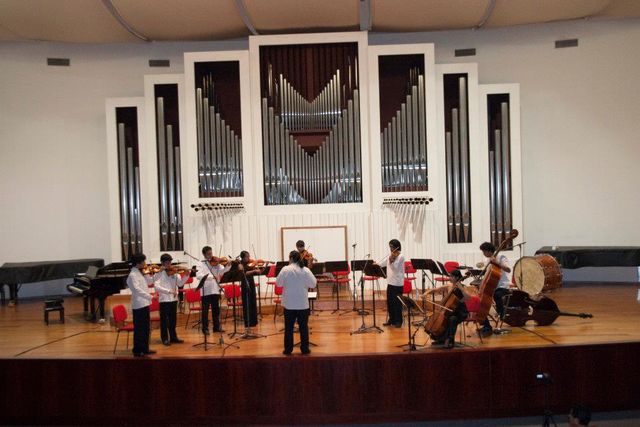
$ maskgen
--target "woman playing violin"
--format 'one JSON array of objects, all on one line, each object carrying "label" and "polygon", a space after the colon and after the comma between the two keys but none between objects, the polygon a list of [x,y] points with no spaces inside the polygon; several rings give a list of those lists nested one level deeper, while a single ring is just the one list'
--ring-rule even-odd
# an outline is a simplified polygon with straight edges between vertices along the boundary
[{"label": "woman playing violin", "polygon": [[404,257],[401,253],[401,243],[396,239],[391,239],[389,243],[390,254],[378,264],[382,267],[387,266],[387,299],[388,321],[383,324],[383,326],[392,326],[398,328],[402,326],[403,321],[402,310],[402,306],[400,301],[397,297],[402,294],[404,282],[405,269],[404,266],[405,261]]},{"label": "woman playing violin", "polygon": [[445,332],[440,336],[432,336],[432,344],[437,345],[444,344],[444,348],[453,348],[454,344],[455,336],[458,325],[468,318],[469,314],[467,304],[474,300],[478,300],[476,293],[470,289],[465,289],[462,284],[464,278],[460,271],[456,269],[451,272],[449,278],[450,284],[445,285],[431,289],[422,294],[422,298],[429,302],[427,298],[434,294],[441,293],[446,294],[453,290],[454,294],[460,301],[452,312],[448,314]]},{"label": "woman playing violin", "polygon": [[309,251],[305,249],[305,242],[301,240],[296,241],[296,246],[297,250],[300,254],[301,259],[304,265],[305,266],[310,269],[312,268],[314,261],[317,261]]},{"label": "woman playing violin", "polygon": [[254,276],[260,274],[262,269],[257,267],[257,263],[250,258],[250,253],[244,249],[240,254],[240,263],[243,267],[245,274],[245,279],[241,282],[241,286],[243,310],[243,320],[248,333],[251,333],[251,328],[257,326],[258,322],[257,311],[256,286],[255,285]]}]

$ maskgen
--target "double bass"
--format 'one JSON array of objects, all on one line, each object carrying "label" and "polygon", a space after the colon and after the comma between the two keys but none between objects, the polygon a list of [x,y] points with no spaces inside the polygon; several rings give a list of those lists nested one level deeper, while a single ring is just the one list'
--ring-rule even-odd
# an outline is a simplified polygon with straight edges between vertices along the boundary
[{"label": "double bass", "polygon": [[[483,279],[479,289],[480,305],[476,315],[477,322],[482,323],[486,320],[492,306],[494,293],[499,283],[502,273],[502,269],[498,266],[490,262],[486,267]],[[499,252],[505,249],[519,234],[518,230],[514,229],[510,231],[509,236],[503,240],[493,254],[492,257],[497,256]]]},{"label": "double bass", "polygon": [[528,320],[534,320],[537,326],[546,326],[550,325],[560,316],[573,316],[583,318],[592,318],[593,314],[583,313],[570,313],[560,311],[555,301],[546,296],[531,297],[527,292],[519,290],[514,290],[509,298],[509,302],[505,310],[504,322],[513,327],[521,327],[525,325]]}]

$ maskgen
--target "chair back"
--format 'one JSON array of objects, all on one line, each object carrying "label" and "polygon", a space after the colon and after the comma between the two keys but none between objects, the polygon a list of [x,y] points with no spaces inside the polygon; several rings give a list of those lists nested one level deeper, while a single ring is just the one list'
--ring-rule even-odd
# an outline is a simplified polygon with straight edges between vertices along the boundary
[{"label": "chair back", "polygon": [[454,261],[446,261],[444,265],[445,269],[447,272],[447,273],[451,274],[451,272],[459,268],[460,264],[458,262]]},{"label": "chair back", "polygon": [[159,311],[160,309],[160,305],[159,300],[157,296],[154,296],[151,301],[151,303],[149,307],[149,310],[150,312],[155,311]]},{"label": "chair back", "polygon": [[275,278],[276,276],[275,271],[276,273],[276,264],[272,264],[269,268],[269,269],[266,275],[267,278]]},{"label": "chair back", "polygon": [[405,274],[415,274],[417,271],[412,265],[411,261],[409,260],[410,261],[405,261]]},{"label": "chair back", "polygon": [[412,281],[408,279],[404,279],[403,284],[403,294],[405,294],[406,295],[411,293],[412,291]]},{"label": "chair back", "polygon": [[274,289],[274,293],[279,296],[283,294],[283,287],[281,286],[276,285]]},{"label": "chair back", "polygon": [[333,277],[336,278],[343,278],[348,277],[351,271],[350,272],[350,268],[346,269],[348,270],[342,271],[336,271],[332,273]]},{"label": "chair back", "polygon": [[478,312],[480,308],[481,302],[480,298],[478,296],[474,296],[470,298],[465,302],[467,309],[470,313]]},{"label": "chair back", "polygon": [[199,292],[194,289],[187,289],[185,292],[185,298],[187,302],[187,303],[191,304],[196,303],[201,301],[201,296]]},{"label": "chair back", "polygon": [[240,285],[236,284],[229,284],[227,285],[223,285],[222,287],[226,298],[228,299],[232,299],[239,298],[241,295],[241,289]]},{"label": "chair back", "polygon": [[127,319],[127,313],[126,309],[124,305],[115,305],[112,309],[112,313],[116,326],[123,324]]}]

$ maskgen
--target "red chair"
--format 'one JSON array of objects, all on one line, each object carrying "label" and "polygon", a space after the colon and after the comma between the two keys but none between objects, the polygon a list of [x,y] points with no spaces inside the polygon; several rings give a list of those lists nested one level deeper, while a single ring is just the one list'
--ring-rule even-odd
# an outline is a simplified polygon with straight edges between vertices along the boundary
[{"label": "red chair", "polygon": [[[454,261],[446,261],[444,265],[446,273],[449,274],[456,269],[458,269],[460,265],[458,262]],[[442,277],[438,277],[434,278],[434,281],[439,282],[448,282],[450,277],[446,276],[440,276]]]},{"label": "red chair", "polygon": [[201,297],[200,292],[196,290],[192,289],[185,289],[185,299],[187,303],[188,312],[186,321],[185,326],[185,330],[188,326],[190,317],[192,311],[195,312],[202,312]]},{"label": "red chair", "polygon": [[[469,317],[463,321],[461,325],[462,327],[460,331],[460,342],[466,342],[466,324],[470,323],[474,323],[476,327],[476,331],[482,328],[477,319],[477,313],[480,309],[481,301],[479,296],[474,296],[465,302],[466,307],[469,312]],[[479,334],[480,341],[483,343],[482,335]]]},{"label": "red chair", "polygon": [[241,288],[239,284],[231,284],[223,285],[222,288],[226,299],[227,305],[227,309],[225,312],[225,316],[224,321],[226,322],[230,307],[233,311],[234,323],[235,323],[239,314],[236,314],[236,308],[242,309],[241,292]]},{"label": "red chair", "polygon": [[274,289],[276,285],[276,264],[272,264],[269,268],[269,270],[265,276],[267,277],[266,287],[265,292],[265,297],[266,297],[269,291],[269,287],[271,287],[271,293],[269,297],[268,297],[271,301],[273,304],[273,299]]},{"label": "red chair", "polygon": [[403,295],[409,295],[413,290],[413,283],[410,279],[406,278],[405,278],[403,282]]},{"label": "red chair", "polygon": [[274,291],[276,298],[272,299],[275,305],[274,310],[274,324],[276,321],[278,306],[282,303],[281,296],[283,293],[283,287],[275,285],[274,287]]},{"label": "red chair", "polygon": [[112,308],[112,313],[117,332],[117,336],[116,341],[114,347],[113,354],[115,354],[120,334],[123,330],[127,332],[127,336],[126,349],[128,349],[129,335],[132,330],[133,332],[133,324],[127,324],[127,317],[128,317],[126,309],[124,305],[117,305]]},{"label": "red chair", "polygon": [[150,317],[150,322],[159,322],[160,320],[159,309],[160,311],[160,305],[158,296],[157,295],[152,298],[152,299],[151,303],[149,307]]},{"label": "red chair", "polygon": [[414,288],[416,292],[416,294],[418,293],[416,279],[417,281],[416,275],[417,271],[413,266],[411,262],[412,261],[405,261],[405,278],[411,281]]},{"label": "red chair", "polygon": [[[337,297],[337,309],[335,310],[340,310],[339,305],[340,285],[345,284],[347,285],[347,289],[349,290],[349,283],[352,281],[349,277],[350,272],[351,272],[349,267],[346,271],[337,271],[332,273],[333,277],[333,291]],[[350,292],[348,293],[352,296]]]}]

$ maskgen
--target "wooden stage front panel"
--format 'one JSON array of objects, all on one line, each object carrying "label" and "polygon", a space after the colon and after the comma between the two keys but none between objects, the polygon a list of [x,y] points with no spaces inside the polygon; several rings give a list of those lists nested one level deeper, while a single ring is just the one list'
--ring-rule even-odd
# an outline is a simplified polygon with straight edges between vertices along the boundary
[{"label": "wooden stage front panel", "polygon": [[[107,326],[85,323],[78,312],[80,303],[75,299],[67,299],[67,324],[43,325],[41,301],[0,308],[0,352],[3,357],[0,378],[4,391],[0,400],[0,423],[31,424],[61,423],[74,424],[100,423],[193,424],[246,423],[278,424],[287,423],[381,422],[516,416],[543,414],[544,387],[535,380],[535,373],[548,372],[554,381],[548,388],[553,411],[564,414],[574,401],[588,402],[595,411],[640,409],[640,322],[640,305],[636,300],[636,286],[592,286],[580,288],[564,288],[552,294],[562,310],[591,312],[594,319],[560,317],[553,326],[514,328],[510,334],[490,337],[482,345],[476,337],[467,338],[468,346],[449,351],[431,349],[408,353],[394,346],[407,342],[407,329],[390,329],[381,334],[349,335],[349,331],[360,326],[360,318],[351,313],[340,316],[326,311],[313,318],[311,340],[317,343],[311,356],[282,356],[281,318],[275,325],[271,316],[263,318],[260,329],[268,338],[239,342],[240,350],[214,348],[206,352],[192,346],[201,336],[191,329],[178,329],[187,343],[168,347],[157,344],[157,330],[152,333],[158,355],[148,359],[133,359],[125,348],[112,355],[115,333]],[[379,311],[379,324],[384,320],[384,312]],[[423,332],[418,333],[418,342],[424,342]]]}]

